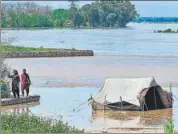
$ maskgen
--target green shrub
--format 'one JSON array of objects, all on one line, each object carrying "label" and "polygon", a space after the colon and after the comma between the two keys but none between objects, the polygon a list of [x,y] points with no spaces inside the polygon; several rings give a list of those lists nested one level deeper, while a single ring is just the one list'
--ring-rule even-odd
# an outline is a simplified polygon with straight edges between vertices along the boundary
[{"label": "green shrub", "polygon": [[170,29],[163,30],[165,31],[162,31],[167,33],[168,31],[168,33],[173,32],[172,29],[168,28]]},{"label": "green shrub", "polygon": [[9,98],[10,96],[10,91],[7,85],[7,84],[9,84],[4,82],[2,80],[0,84],[1,88],[1,98]]},{"label": "green shrub", "polygon": [[159,30],[155,31],[154,29],[154,32],[161,33],[178,33],[178,30],[173,30],[169,28],[170,29],[163,30]]},{"label": "green shrub", "polygon": [[55,120],[48,118],[35,116],[33,115],[29,115],[28,113],[24,113],[19,115],[11,114],[5,114],[1,115],[1,123],[2,131],[6,131],[14,133],[82,133],[85,131],[83,130],[79,130],[74,127],[72,127],[67,124],[63,123],[63,121],[61,120]]},{"label": "green shrub", "polygon": [[174,133],[174,127],[173,120],[168,120],[164,125],[164,133],[166,133],[170,134]]}]

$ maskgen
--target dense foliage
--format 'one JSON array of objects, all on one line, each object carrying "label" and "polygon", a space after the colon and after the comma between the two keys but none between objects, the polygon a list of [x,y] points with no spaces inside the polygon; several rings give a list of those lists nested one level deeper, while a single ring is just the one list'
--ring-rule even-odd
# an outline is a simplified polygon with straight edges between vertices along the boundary
[{"label": "dense foliage", "polygon": [[25,28],[44,27],[63,27],[65,22],[67,19],[67,14],[68,10],[62,9],[58,9],[52,10],[52,8],[47,6],[43,7],[44,6],[40,6],[32,2],[28,2],[26,3],[17,3],[9,4],[3,3],[2,6],[2,27],[5,28]]},{"label": "dense foliage", "polygon": [[84,130],[79,130],[74,127],[72,127],[67,124],[63,123],[63,121],[61,120],[54,120],[49,118],[34,116],[35,115],[30,115],[27,113],[22,113],[24,114],[16,115],[18,114],[13,114],[9,115],[5,114],[1,115],[1,128],[2,132],[13,133],[82,133],[83,131]]},{"label": "dense foliage", "polygon": [[8,3],[3,3],[2,6],[2,27],[5,28],[23,28],[46,27],[70,27],[68,26],[77,27],[112,27],[124,27],[128,23],[138,16],[138,15],[135,9],[135,6],[133,5],[128,1],[97,1],[90,4],[85,5],[81,7],[77,7],[75,3],[73,1],[70,9],[54,9],[54,11],[51,7],[47,6],[40,6],[32,2],[7,4]]},{"label": "dense foliage", "polygon": [[132,20],[138,16],[138,15],[135,9],[135,6],[133,5],[128,1],[98,1],[91,4],[89,4],[85,5],[80,8],[78,8],[74,6],[71,7],[69,11],[70,12],[69,15],[70,20],[73,22],[74,27],[80,26],[99,27],[125,27],[127,23],[131,22]]},{"label": "dense foliage", "polygon": [[141,23],[145,22],[150,23],[178,23],[178,17],[139,17],[141,18],[134,19],[134,21],[132,22]]}]

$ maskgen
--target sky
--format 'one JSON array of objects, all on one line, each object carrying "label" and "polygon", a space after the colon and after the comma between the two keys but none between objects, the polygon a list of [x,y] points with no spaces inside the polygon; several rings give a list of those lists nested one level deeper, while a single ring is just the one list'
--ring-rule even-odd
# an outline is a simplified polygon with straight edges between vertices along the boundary
[{"label": "sky", "polygon": [[[141,17],[178,17],[178,1],[131,1],[131,3],[135,4],[136,9],[138,13],[139,13]],[[41,5],[46,5],[50,6],[54,8],[69,8],[70,3],[67,1],[37,1],[35,2]],[[91,1],[80,1],[76,3],[78,4],[77,5],[81,6],[88,3],[91,3]]]}]

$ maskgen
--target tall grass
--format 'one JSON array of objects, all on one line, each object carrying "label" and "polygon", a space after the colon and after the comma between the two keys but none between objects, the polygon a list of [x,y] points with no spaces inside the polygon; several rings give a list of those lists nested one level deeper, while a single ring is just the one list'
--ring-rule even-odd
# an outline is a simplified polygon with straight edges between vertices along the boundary
[{"label": "tall grass", "polygon": [[74,128],[76,127],[72,127],[65,123],[64,124],[62,120],[55,120],[48,118],[35,116],[33,115],[29,115],[28,113],[24,113],[19,115],[11,114],[5,114],[1,115],[1,124],[2,132],[17,133],[83,133],[84,131],[85,130],[81,130]]}]

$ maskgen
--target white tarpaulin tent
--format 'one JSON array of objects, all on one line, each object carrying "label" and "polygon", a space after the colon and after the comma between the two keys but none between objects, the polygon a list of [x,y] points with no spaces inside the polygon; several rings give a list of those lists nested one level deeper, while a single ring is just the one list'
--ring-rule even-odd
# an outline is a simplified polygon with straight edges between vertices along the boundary
[{"label": "white tarpaulin tent", "polygon": [[120,102],[120,97],[122,97],[122,101],[124,101],[132,104],[137,106],[141,106],[140,105],[138,98],[137,98],[141,91],[146,88],[148,89],[151,87],[157,86],[157,84],[154,78],[153,77],[149,77],[147,78],[112,78],[106,79],[105,84],[104,82],[103,88],[102,88],[97,96],[93,98],[93,100],[99,103],[104,104],[105,100],[106,101],[109,103],[113,103]]}]

